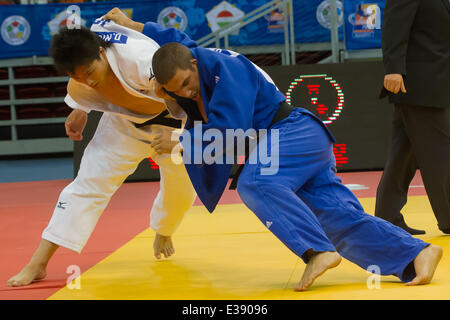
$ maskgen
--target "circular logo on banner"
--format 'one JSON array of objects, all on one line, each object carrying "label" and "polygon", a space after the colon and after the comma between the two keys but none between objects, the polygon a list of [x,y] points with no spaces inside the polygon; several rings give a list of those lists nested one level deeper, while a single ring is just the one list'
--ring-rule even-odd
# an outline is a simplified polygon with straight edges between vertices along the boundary
[{"label": "circular logo on banner", "polygon": [[[324,0],[317,8],[316,15],[316,17],[320,25],[325,28],[330,29],[331,29],[330,4],[328,0]],[[343,5],[342,1],[336,1],[337,5],[338,23],[338,27],[342,27],[344,19]]]},{"label": "circular logo on banner", "polygon": [[167,7],[160,12],[157,19],[158,24],[168,28],[173,27],[181,31],[183,31],[187,28],[188,21],[187,17],[183,10],[177,7]]},{"label": "circular logo on banner", "polygon": [[4,41],[10,45],[15,46],[22,45],[27,41],[29,37],[31,32],[31,28],[29,22],[22,16],[14,15],[6,18],[3,22],[1,26],[1,35]]}]

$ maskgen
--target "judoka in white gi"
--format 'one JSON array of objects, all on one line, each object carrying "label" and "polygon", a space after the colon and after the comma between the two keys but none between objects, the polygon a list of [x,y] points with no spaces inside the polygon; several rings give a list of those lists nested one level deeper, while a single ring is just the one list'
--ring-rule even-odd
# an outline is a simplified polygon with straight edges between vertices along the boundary
[{"label": "judoka in white gi", "polygon": [[[144,34],[98,18],[91,28],[97,35],[92,34],[89,30],[67,30],[54,37],[51,52],[55,60],[55,65],[71,76],[65,101],[74,110],[66,120],[66,132],[74,140],[80,140],[87,120],[87,114],[92,110],[104,112],[94,136],[85,150],[77,177],[61,192],[49,224],[43,232],[41,243],[31,259],[21,272],[7,281],[7,286],[23,286],[46,277],[46,266],[55,252],[61,246],[80,253],[88,240],[104,210],[115,192],[143,159],[150,157],[160,166],[160,189],[150,213],[150,226],[156,233],[154,245],[154,254],[159,259],[163,253],[166,258],[174,253],[171,238],[186,212],[192,205],[196,195],[181,160],[174,164],[170,154],[157,151],[172,150],[174,142],[170,141],[171,133],[181,127],[182,123],[169,116],[164,102],[155,95],[150,85],[152,55],[160,46]],[[90,50],[80,51],[79,47],[89,40],[78,34],[89,32],[101,45],[95,48],[100,51],[95,59],[89,59]],[[139,110],[153,110],[154,114],[143,114]],[[74,49],[76,54],[66,54]]]}]

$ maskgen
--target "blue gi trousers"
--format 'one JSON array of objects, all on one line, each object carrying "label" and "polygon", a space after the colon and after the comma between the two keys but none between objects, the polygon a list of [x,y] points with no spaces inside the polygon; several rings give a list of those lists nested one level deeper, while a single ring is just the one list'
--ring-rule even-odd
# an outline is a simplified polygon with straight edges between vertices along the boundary
[{"label": "blue gi trousers", "polygon": [[[384,220],[365,213],[363,208],[351,191],[343,185],[336,175],[336,168],[332,142],[324,127],[310,115],[303,113],[301,108],[294,108],[289,117],[277,123],[271,129],[279,129],[279,169],[275,175],[262,175],[260,169],[271,165],[246,163],[238,181],[238,193],[245,204],[288,248],[307,263],[305,252],[310,249],[317,252],[326,251],[336,251],[343,257],[365,269],[372,265],[379,266],[382,275],[395,275],[405,282],[411,281],[415,276],[413,261],[420,251],[429,245],[421,240],[414,238],[404,230]],[[260,144],[266,144],[270,154],[270,144],[271,134],[270,129],[267,135],[260,140]]]}]

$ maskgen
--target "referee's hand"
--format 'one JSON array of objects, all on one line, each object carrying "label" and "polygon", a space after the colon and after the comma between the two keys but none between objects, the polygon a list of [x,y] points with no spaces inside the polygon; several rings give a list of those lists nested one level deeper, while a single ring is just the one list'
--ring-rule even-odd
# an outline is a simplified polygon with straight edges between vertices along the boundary
[{"label": "referee's hand", "polygon": [[405,93],[407,92],[404,84],[403,77],[401,74],[386,74],[384,80],[384,86],[388,91],[397,94],[401,89],[401,92]]}]

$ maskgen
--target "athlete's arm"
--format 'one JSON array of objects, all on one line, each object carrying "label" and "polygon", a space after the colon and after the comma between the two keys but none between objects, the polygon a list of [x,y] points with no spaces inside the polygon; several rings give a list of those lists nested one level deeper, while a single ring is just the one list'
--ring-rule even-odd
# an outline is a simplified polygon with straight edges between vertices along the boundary
[{"label": "athlete's arm", "polygon": [[197,46],[197,43],[191,39],[184,33],[175,28],[166,28],[156,23],[152,22],[142,23],[136,22],[127,17],[120,9],[116,7],[111,10],[106,14],[102,17],[106,20],[110,20],[118,24],[142,33],[157,42],[161,46],[167,43],[172,42],[177,42],[181,43],[189,48]]},{"label": "athlete's arm", "polygon": [[106,20],[110,20],[118,24],[134,30],[138,32],[143,33],[142,32],[144,28],[144,24],[142,23],[136,22],[132,20],[122,12],[119,8],[115,7],[102,17]]},{"label": "athlete's arm", "polygon": [[78,109],[74,109],[69,115],[66,119],[65,124],[65,128],[67,136],[72,140],[77,141],[81,141],[83,138],[83,132],[87,122],[88,115],[85,111]]},{"label": "athlete's arm", "polygon": [[197,43],[184,33],[175,28],[171,27],[172,28],[166,28],[162,26],[157,23],[151,22],[147,22],[144,26],[142,33],[157,42],[161,46],[167,43],[173,42],[177,42],[182,44],[189,48],[198,47]]}]

